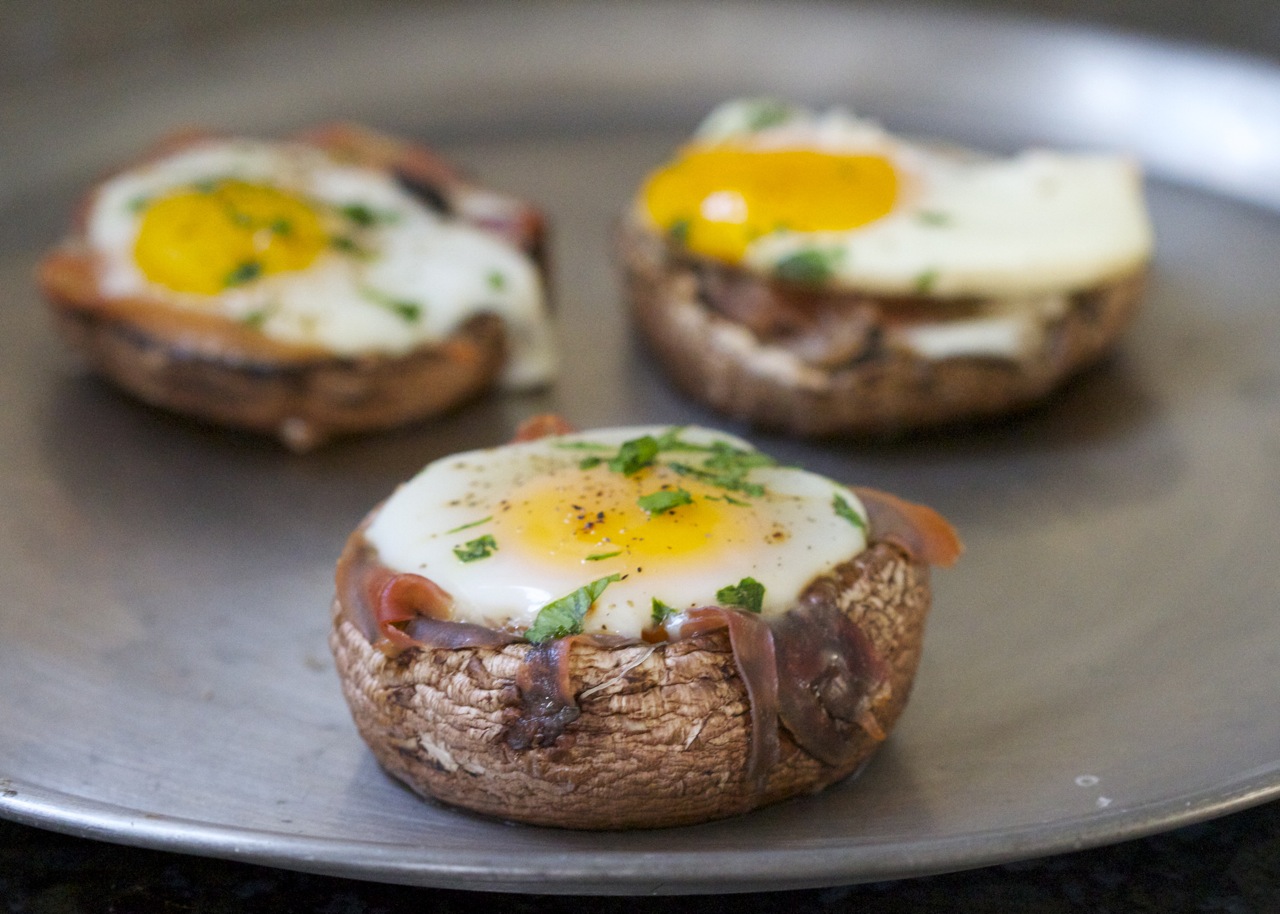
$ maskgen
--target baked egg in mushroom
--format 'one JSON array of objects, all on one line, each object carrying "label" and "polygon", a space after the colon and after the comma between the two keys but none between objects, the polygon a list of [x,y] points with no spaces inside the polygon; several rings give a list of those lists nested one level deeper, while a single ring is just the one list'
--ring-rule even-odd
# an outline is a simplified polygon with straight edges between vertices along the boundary
[{"label": "baked egg in mushroom", "polygon": [[873,490],[851,488],[775,461],[739,438],[697,427],[631,427],[576,433],[544,421],[538,438],[436,460],[377,507],[352,535],[339,562],[331,646],[357,728],[384,768],[424,796],[515,821],[580,828],[631,828],[684,824],[731,815],[832,783],[856,770],[885,738],[904,707],[919,658],[929,601],[929,565],[953,563],[961,548],[950,526],[931,510]]},{"label": "baked egg in mushroom", "polygon": [[333,435],[393,425],[441,412],[495,383],[517,388],[547,384],[555,371],[541,263],[542,219],[521,201],[478,188],[428,150],[356,127],[339,124],[281,142],[192,134],[166,143],[153,154],[102,182],[88,197],[73,232],[41,265],[40,282],[66,336],[100,372],[149,402],[222,423],[271,432],[300,450]]},{"label": "baked egg in mushroom", "polygon": [[1005,414],[1041,400],[1111,349],[1138,308],[1154,246],[1138,162],[1122,154],[1031,149],[1005,158],[907,139],[838,109],[821,113],[770,99],[730,101],[711,112],[687,143],[643,179],[624,217],[618,249],[634,321],[663,367],[683,390],[736,418],[805,435],[884,435]]}]

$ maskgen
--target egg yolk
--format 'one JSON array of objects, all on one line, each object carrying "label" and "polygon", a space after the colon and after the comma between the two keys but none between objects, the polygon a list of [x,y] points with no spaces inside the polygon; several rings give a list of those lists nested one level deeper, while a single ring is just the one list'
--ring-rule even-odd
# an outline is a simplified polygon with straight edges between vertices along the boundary
[{"label": "egg yolk", "polygon": [[[653,466],[628,476],[602,468],[585,471],[572,469],[541,477],[515,490],[495,515],[498,542],[509,542],[530,555],[550,559],[553,564],[600,561],[618,554],[642,565],[646,561],[699,562],[717,554],[730,552],[760,537],[760,522],[750,507],[727,502],[724,490],[679,475],[664,466]],[[642,499],[654,509],[656,493],[669,493],[659,498],[682,503],[664,510],[645,510]]]},{"label": "egg yolk", "polygon": [[806,149],[753,150],[729,147],[692,148],[649,178],[641,194],[654,223],[693,252],[729,261],[740,261],[749,244],[762,235],[781,230],[797,232],[844,231],[861,227],[890,213],[898,196],[898,174],[884,156],[865,154],[835,154]]},{"label": "egg yolk", "polygon": [[143,213],[134,252],[136,262],[148,280],[178,292],[214,295],[265,275],[304,269],[329,245],[319,210],[302,198],[270,186],[229,179],[169,193],[150,202]]}]

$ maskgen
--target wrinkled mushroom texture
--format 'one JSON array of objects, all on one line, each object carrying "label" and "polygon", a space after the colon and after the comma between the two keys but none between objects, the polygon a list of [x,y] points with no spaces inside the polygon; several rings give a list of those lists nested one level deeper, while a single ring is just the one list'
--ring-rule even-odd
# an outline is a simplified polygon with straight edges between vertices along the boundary
[{"label": "wrinkled mushroom texture", "polygon": [[[975,298],[957,303],[919,297],[797,288],[740,268],[691,255],[634,219],[624,222],[617,241],[625,291],[638,333],[653,350],[665,374],[686,394],[735,419],[801,436],[852,435],[882,437],[1009,414],[1040,402],[1113,349],[1140,309],[1149,273],[1145,264],[1087,286],[1025,302]],[[962,341],[1002,326],[997,336],[1019,343],[1007,352],[935,352],[938,339]]]},{"label": "wrinkled mushroom texture", "polygon": [[421,643],[379,651],[376,624],[355,598],[368,554],[357,531],[343,559],[331,644],[357,728],[383,767],[421,795],[501,818],[535,824],[592,829],[655,827],[694,823],[727,816],[831,784],[857,770],[882,742],[904,708],[917,666],[929,603],[928,564],[900,543],[879,542],[814,583],[772,628],[751,614],[715,606],[694,617],[687,638],[650,644],[579,635],[536,646],[520,640],[432,647]]}]

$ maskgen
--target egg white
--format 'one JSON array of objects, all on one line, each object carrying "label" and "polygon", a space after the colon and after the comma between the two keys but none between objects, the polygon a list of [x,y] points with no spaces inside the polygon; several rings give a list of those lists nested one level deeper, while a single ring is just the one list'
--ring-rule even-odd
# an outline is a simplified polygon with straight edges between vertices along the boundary
[{"label": "egg white", "polygon": [[[747,499],[769,513],[770,523],[787,534],[778,540],[763,537],[741,549],[711,551],[705,561],[698,553],[679,555],[674,561],[636,560],[624,555],[600,561],[555,561],[509,536],[496,536],[496,550],[481,560],[461,561],[453,549],[496,529],[492,518],[502,510],[502,500],[530,480],[578,466],[587,451],[578,447],[584,443],[616,450],[622,443],[648,434],[659,438],[669,427],[637,427],[604,429],[458,454],[431,463],[379,508],[364,534],[389,569],[428,576],[454,598],[454,619],[523,632],[532,625],[541,607],[602,577],[617,573],[623,578],[607,585],[584,620],[585,630],[635,637],[650,626],[654,597],[678,611],[718,604],[717,591],[751,577],[765,586],[762,614],[769,617],[787,610],[810,581],[866,549],[865,510],[850,490],[824,477],[791,467],[761,467],[751,470],[749,479],[764,486],[766,495]],[[749,451],[750,445],[734,437],[694,426],[680,430],[680,439],[704,446],[718,440]],[[864,523],[854,523],[833,509],[838,496]],[[657,460],[689,459],[689,453],[660,453]]]},{"label": "egg white", "polygon": [[[440,340],[478,312],[494,312],[506,320],[511,350],[503,382],[517,388],[545,383],[555,373],[555,360],[540,276],[529,258],[494,236],[466,224],[440,216],[382,171],[338,163],[320,150],[304,146],[240,140],[211,140],[124,172],[101,185],[87,215],[86,239],[98,262],[100,289],[108,297],[139,297],[249,323],[265,335],[285,343],[318,346],[343,357],[374,353],[400,356],[420,345]],[[387,217],[362,230],[360,256],[336,249],[325,251],[306,269],[267,275],[214,296],[179,293],[148,280],[135,261],[134,251],[146,202],[183,187],[225,178],[267,184],[316,202],[337,207],[360,205]],[[412,320],[386,304],[398,301],[422,305]]]},{"label": "egg white", "polygon": [[831,232],[775,231],[749,244],[742,262],[766,273],[800,252],[820,251],[830,269],[829,284],[875,293],[955,297],[1032,296],[1091,287],[1137,268],[1151,256],[1153,236],[1143,197],[1141,173],[1135,162],[1122,156],[1070,154],[1033,150],[1008,159],[985,158],[910,142],[840,110],[818,113],[772,101],[740,100],[721,105],[707,117],[694,136],[694,146],[730,145],[764,149],[802,148],[837,153],[867,153],[888,156],[899,173],[901,189],[898,203],[891,213],[860,228]]}]

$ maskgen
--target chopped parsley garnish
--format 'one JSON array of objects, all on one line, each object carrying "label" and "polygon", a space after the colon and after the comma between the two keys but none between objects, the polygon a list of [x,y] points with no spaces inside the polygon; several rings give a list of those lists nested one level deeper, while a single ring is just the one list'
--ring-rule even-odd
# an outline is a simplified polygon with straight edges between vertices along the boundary
[{"label": "chopped parsley garnish", "polygon": [[791,282],[812,284],[826,281],[834,275],[836,263],[841,259],[842,253],[839,249],[823,249],[811,248],[798,251],[777,262],[773,269],[775,275],[780,279]]},{"label": "chopped parsley garnish", "polygon": [[651,516],[662,513],[683,505],[691,504],[693,500],[691,494],[683,488],[662,489],[640,497],[637,501],[638,505]]},{"label": "chopped parsley garnish", "polygon": [[792,114],[791,106],[779,100],[766,98],[752,101],[746,116],[746,128],[753,132],[763,130],[785,122],[791,118]]},{"label": "chopped parsley garnish", "polygon": [[721,441],[716,441],[711,447],[712,456],[704,462],[704,467],[731,472],[746,472],[753,468],[774,466],[776,462],[772,457],[761,452],[740,449]]},{"label": "chopped parsley garnish", "polygon": [[621,576],[616,573],[596,580],[565,596],[548,603],[539,610],[533,624],[525,633],[525,638],[531,642],[538,643],[583,632],[583,620],[593,604],[610,583],[620,580]]},{"label": "chopped parsley garnish", "polygon": [[652,600],[651,621],[656,626],[662,625],[667,619],[674,615],[678,614],[678,610],[655,597]]},{"label": "chopped parsley garnish", "polygon": [[716,593],[716,599],[725,605],[741,608],[753,613],[760,613],[762,610],[765,587],[752,577],[745,577],[736,585],[732,585],[719,589]]},{"label": "chopped parsley garnish", "polygon": [[494,518],[490,515],[479,520],[464,524],[446,531],[446,534],[451,534],[479,526],[492,520]]},{"label": "chopped parsley garnish", "polygon": [[[606,451],[611,450],[608,446],[592,442],[575,441],[571,442],[555,443],[555,447],[567,450],[587,450]],[[590,469],[604,462],[604,457],[594,455],[583,458],[579,463],[579,469],[584,470]]]},{"label": "chopped parsley garnish", "polygon": [[371,253],[366,249],[362,247],[353,239],[346,236],[336,235],[331,238],[329,243],[332,248],[339,251],[359,257],[366,257]]},{"label": "chopped parsley garnish", "polygon": [[229,202],[225,202],[224,208],[228,217],[232,224],[242,228],[255,228],[255,220],[249,215],[238,209]]},{"label": "chopped parsley garnish", "polygon": [[624,442],[615,456],[608,461],[608,465],[611,470],[628,475],[633,475],[653,463],[659,450],[657,440],[651,436],[647,435],[642,437]]},{"label": "chopped parsley garnish", "polygon": [[682,245],[686,243],[690,233],[692,225],[692,220],[686,217],[674,220],[667,228],[667,234],[670,240],[676,243]]},{"label": "chopped parsley garnish", "polygon": [[938,211],[921,211],[917,213],[917,218],[922,224],[933,227],[943,227],[951,225],[952,221],[951,215],[947,213]]},{"label": "chopped parsley garnish", "polygon": [[707,500],[718,501],[722,501],[729,504],[737,506],[749,506],[750,503],[733,497],[727,494],[723,496],[704,496]]},{"label": "chopped parsley garnish", "polygon": [[[757,451],[740,448],[723,441],[715,441],[706,445],[684,441],[680,436],[682,427],[672,427],[657,437],[647,435],[624,442],[613,456],[591,455],[580,460],[578,467],[585,471],[606,462],[610,470],[630,476],[655,463],[659,454],[665,452],[684,452],[707,455],[699,467],[689,463],[672,461],[664,464],[678,474],[695,478],[722,489],[758,497],[765,493],[764,486],[748,481],[747,476],[753,468],[775,466],[777,461],[767,455]],[[569,442],[558,447],[585,449],[607,448],[585,442]],[[735,504],[745,503],[725,498]],[[665,509],[657,508],[652,513]]]},{"label": "chopped parsley garnish", "polygon": [[553,446],[560,449],[571,450],[591,450],[604,451],[611,450],[609,446],[593,442],[581,441],[571,441],[569,442],[556,442]]},{"label": "chopped parsley garnish", "polygon": [[463,545],[453,549],[455,556],[464,563],[480,560],[490,556],[498,549],[497,544],[493,536],[487,534],[476,539],[469,541]]},{"label": "chopped parsley garnish", "polygon": [[712,469],[704,469],[681,463],[672,463],[668,465],[677,473],[699,479],[711,485],[753,497],[761,497],[766,493],[763,485],[746,480],[747,469],[728,471],[719,471]]},{"label": "chopped parsley garnish", "polygon": [[865,532],[867,528],[865,521],[841,495],[835,495],[833,502],[833,508],[836,514],[850,522],[851,524]]},{"label": "chopped parsley garnish", "polygon": [[586,557],[585,561],[602,561],[622,554],[622,550],[617,550],[612,552],[591,554]]},{"label": "chopped parsley garnish", "polygon": [[268,225],[269,230],[274,234],[283,237],[287,237],[293,233],[293,224],[290,220],[283,218],[277,218]]},{"label": "chopped parsley garnish", "polygon": [[669,429],[656,440],[660,451],[691,451],[704,452],[712,450],[712,446],[695,444],[683,441],[679,436],[684,427],[677,426]]},{"label": "chopped parsley garnish", "polygon": [[127,202],[126,207],[130,213],[140,213],[150,205],[151,199],[145,195],[138,195]]},{"label": "chopped parsley garnish", "polygon": [[773,466],[777,461],[762,452],[741,449],[722,441],[716,441],[702,451],[711,453],[699,468],[689,464],[672,462],[669,466],[679,474],[693,477],[725,490],[739,492],[749,496],[758,497],[765,494],[763,485],[746,480],[748,475],[753,468]]},{"label": "chopped parsley garnish", "polygon": [[261,276],[263,269],[261,263],[255,260],[250,260],[242,263],[227,275],[224,281],[224,287],[228,288],[245,284]]},{"label": "chopped parsley garnish", "polygon": [[338,207],[338,212],[351,221],[362,227],[368,227],[380,223],[392,223],[398,220],[399,215],[391,211],[379,211],[359,202]]},{"label": "chopped parsley garnish", "polygon": [[269,318],[271,313],[270,309],[266,308],[259,308],[246,313],[240,319],[242,324],[253,329],[261,329]]},{"label": "chopped parsley garnish", "polygon": [[923,272],[917,276],[914,283],[916,292],[923,294],[929,293],[934,287],[939,277],[938,271],[931,269]]},{"label": "chopped parsley garnish", "polygon": [[410,300],[397,298],[367,286],[362,286],[360,290],[362,296],[373,303],[385,308],[398,316],[405,321],[411,323],[420,320],[424,309],[421,304]]},{"label": "chopped parsley garnish", "polygon": [[488,286],[495,291],[501,291],[505,289],[507,284],[507,280],[505,274],[498,270],[492,270],[487,273],[486,279]]}]

